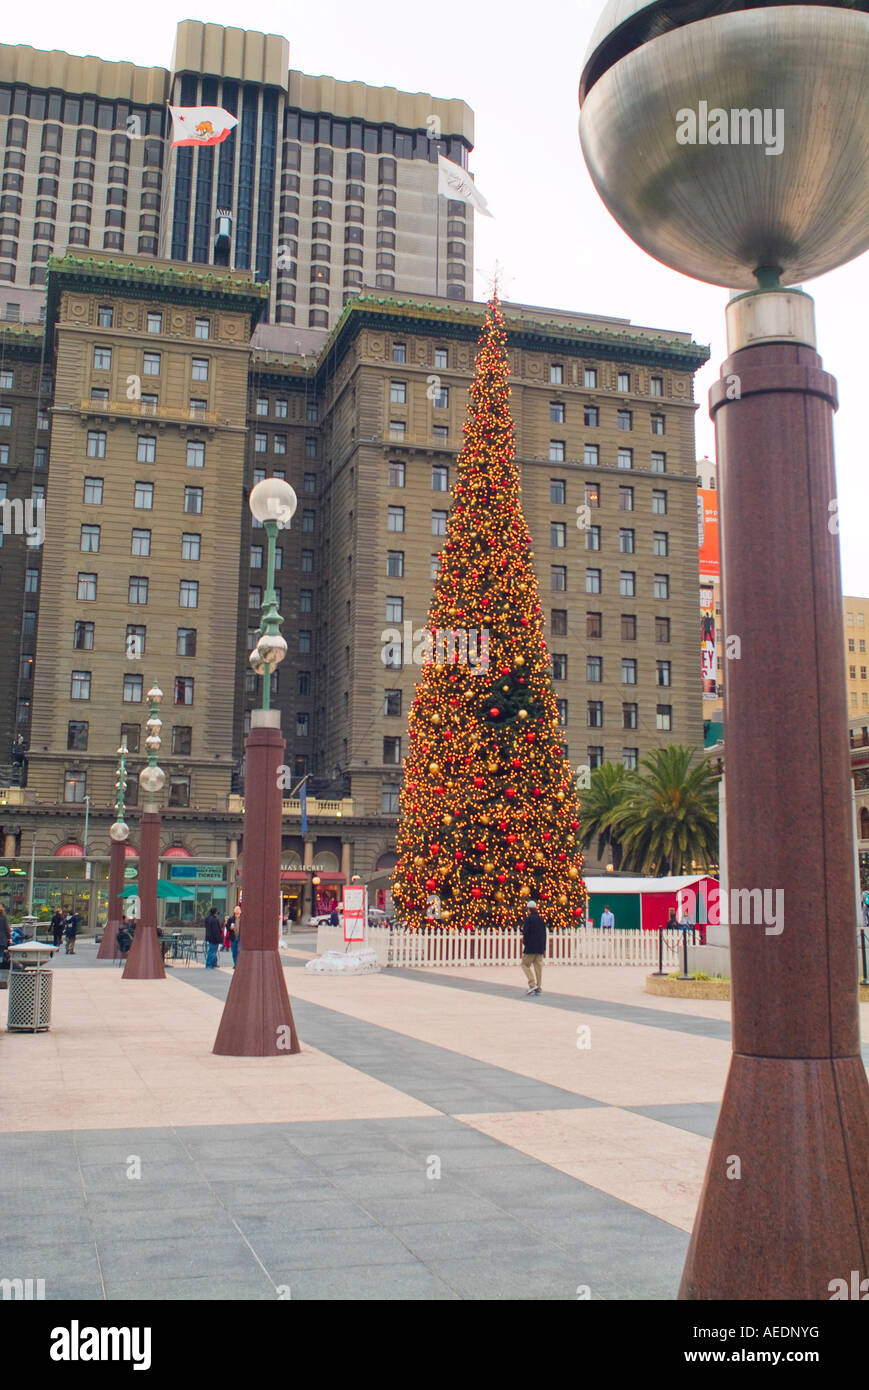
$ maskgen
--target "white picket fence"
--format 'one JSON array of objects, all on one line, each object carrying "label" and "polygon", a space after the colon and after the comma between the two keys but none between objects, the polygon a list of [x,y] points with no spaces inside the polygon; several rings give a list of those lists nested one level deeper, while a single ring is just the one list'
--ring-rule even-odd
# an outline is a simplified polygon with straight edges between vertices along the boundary
[{"label": "white picket fence", "polygon": [[[404,967],[518,965],[522,954],[520,933],[410,931],[398,928],[376,927],[368,930],[367,944],[373,949],[381,966]],[[659,947],[658,931],[582,929],[549,931],[547,946],[547,963],[563,965],[628,965],[657,967]],[[345,949],[342,927],[318,927],[317,952]],[[681,932],[664,932],[664,966],[671,969],[679,965]]]}]

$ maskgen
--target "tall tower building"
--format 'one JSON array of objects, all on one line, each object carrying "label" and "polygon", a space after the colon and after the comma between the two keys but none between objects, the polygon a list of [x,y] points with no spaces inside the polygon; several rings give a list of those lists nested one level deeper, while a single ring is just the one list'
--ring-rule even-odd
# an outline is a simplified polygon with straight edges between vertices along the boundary
[{"label": "tall tower building", "polygon": [[[270,318],[275,322],[327,329],[337,320],[348,298],[364,285],[464,299],[472,292],[474,219],[464,204],[437,197],[437,154],[466,167],[473,140],[473,114],[464,102],[303,74],[289,68],[289,43],[283,37],[185,20],[178,25],[170,69],[145,67],[0,44],[0,145],[5,145],[0,198],[0,290],[44,287],[46,260],[65,247],[90,252],[129,253],[245,270],[270,286]],[[167,106],[220,106],[239,121],[222,145],[172,148],[172,124]]]}]

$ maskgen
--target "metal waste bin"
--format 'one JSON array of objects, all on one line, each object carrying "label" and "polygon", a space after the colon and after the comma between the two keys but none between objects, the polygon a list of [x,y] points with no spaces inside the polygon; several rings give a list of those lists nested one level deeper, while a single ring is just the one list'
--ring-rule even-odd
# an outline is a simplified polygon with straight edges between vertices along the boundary
[{"label": "metal waste bin", "polygon": [[53,945],[32,941],[9,947],[11,966],[9,977],[7,1028],[9,1032],[30,1031],[46,1031],[50,1028],[53,971],[46,968],[47,961],[51,959],[55,951]]}]

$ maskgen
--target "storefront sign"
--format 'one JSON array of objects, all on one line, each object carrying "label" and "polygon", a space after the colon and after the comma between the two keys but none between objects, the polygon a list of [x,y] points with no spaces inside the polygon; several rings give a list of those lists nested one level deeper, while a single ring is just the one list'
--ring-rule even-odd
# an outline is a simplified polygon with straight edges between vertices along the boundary
[{"label": "storefront sign", "polygon": [[194,879],[200,882],[223,882],[225,877],[224,865],[207,865],[171,864],[168,876],[172,879]]},{"label": "storefront sign", "polygon": [[124,870],[124,878],[128,880],[137,878],[138,874],[138,867],[134,865],[130,866],[126,866]]}]

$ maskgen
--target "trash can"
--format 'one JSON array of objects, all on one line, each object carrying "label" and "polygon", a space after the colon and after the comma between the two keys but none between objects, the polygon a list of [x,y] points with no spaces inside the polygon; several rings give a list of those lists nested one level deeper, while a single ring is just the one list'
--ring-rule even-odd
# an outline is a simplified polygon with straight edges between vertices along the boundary
[{"label": "trash can", "polygon": [[51,945],[32,941],[9,947],[11,966],[9,975],[7,1028],[9,1032],[30,1031],[46,1031],[50,1028],[53,971],[45,967],[56,949]]}]

